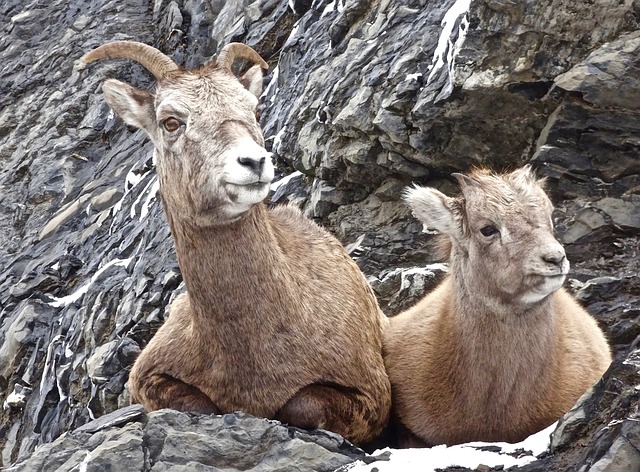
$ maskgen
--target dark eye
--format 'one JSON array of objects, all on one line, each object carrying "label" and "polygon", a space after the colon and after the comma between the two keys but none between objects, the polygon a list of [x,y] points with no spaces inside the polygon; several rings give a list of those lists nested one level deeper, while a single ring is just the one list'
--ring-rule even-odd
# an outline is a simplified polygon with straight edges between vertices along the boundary
[{"label": "dark eye", "polygon": [[480,229],[481,234],[486,237],[490,237],[498,233],[499,233],[499,231],[495,226],[491,225],[487,225]]},{"label": "dark eye", "polygon": [[169,132],[174,132],[180,128],[183,124],[181,121],[176,118],[172,117],[169,117],[162,122],[163,127]]}]

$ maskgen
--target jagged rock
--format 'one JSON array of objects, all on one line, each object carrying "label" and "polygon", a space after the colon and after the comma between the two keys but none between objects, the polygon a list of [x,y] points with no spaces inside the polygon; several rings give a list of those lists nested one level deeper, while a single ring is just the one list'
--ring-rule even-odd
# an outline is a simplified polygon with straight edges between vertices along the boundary
[{"label": "jagged rock", "polygon": [[386,308],[387,314],[392,315],[406,309],[417,302],[423,295],[436,287],[438,283],[444,279],[444,275],[448,272],[448,268],[446,264],[432,264],[424,267],[414,267],[406,269],[398,269],[382,272],[379,277],[370,277],[369,282],[374,290],[378,298]]},{"label": "jagged rock", "polygon": [[[72,469],[87,460],[86,445],[92,444],[91,463],[103,468],[121,454],[120,468],[140,469],[151,465],[142,439],[147,422],[130,422],[94,432],[68,433],[129,403],[126,381],[135,352],[144,347],[164,318],[169,301],[184,287],[160,204],[150,142],[143,133],[128,129],[107,107],[99,89],[106,78],[115,77],[142,88],[152,88],[152,77],[131,61],[104,62],[80,73],[73,66],[87,50],[112,39],[134,39],[155,45],[185,66],[201,65],[231,40],[252,44],[272,65],[260,111],[266,139],[284,174],[300,171],[273,192],[274,203],[294,202],[335,232],[376,287],[386,313],[396,313],[439,281],[444,272],[424,269],[437,261],[431,238],[400,201],[402,188],[414,181],[435,186],[450,194],[456,191],[448,173],[486,164],[498,170],[531,162],[546,179],[557,208],[554,219],[572,265],[571,286],[610,337],[617,358],[604,380],[560,425],[549,453],[521,470],[620,470],[638,458],[638,363],[640,284],[638,191],[640,187],[638,97],[639,6],[629,1],[580,2],[481,0],[395,1],[329,0],[295,1],[113,0],[109,2],[4,0],[0,6],[0,398],[0,444],[3,467],[32,455]],[[205,431],[198,420],[189,434],[170,433],[175,445]],[[265,451],[266,439],[253,438],[254,454]],[[323,444],[323,433],[312,432],[306,444]],[[294,436],[272,459],[285,458]],[[186,463],[162,466],[185,470]]]},{"label": "jagged rock", "polygon": [[64,435],[57,440],[39,447],[30,457],[24,457],[6,471],[17,472],[49,470],[65,471],[78,470],[201,471],[270,471],[311,470],[316,472],[331,471],[359,459],[369,460],[363,451],[347,443],[339,435],[320,431],[311,433],[282,425],[278,422],[257,418],[242,413],[219,416],[208,416],[164,410],[143,414],[140,408],[129,408],[110,413],[107,423],[102,418]]}]

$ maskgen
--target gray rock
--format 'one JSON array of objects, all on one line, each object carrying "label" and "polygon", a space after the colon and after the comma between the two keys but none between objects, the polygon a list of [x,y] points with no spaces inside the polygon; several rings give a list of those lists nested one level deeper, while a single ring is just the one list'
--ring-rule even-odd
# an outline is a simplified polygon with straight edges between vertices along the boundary
[{"label": "gray rock", "polygon": [[640,451],[630,443],[624,437],[618,437],[604,456],[588,469],[592,472],[623,472],[640,471]]},{"label": "gray rock", "polygon": [[343,465],[366,457],[363,451],[350,445],[337,435],[323,431],[308,432],[284,426],[279,423],[242,414],[211,416],[188,414],[170,410],[162,410],[143,415],[139,408],[128,408],[123,411],[117,410],[100,421],[95,421],[41,447],[30,457],[20,461],[6,470],[10,471],[61,470],[125,470],[158,471],[198,470],[207,471],[284,471],[295,470],[332,471]]},{"label": "gray rock", "polygon": [[432,264],[424,267],[417,267],[398,269],[382,272],[379,277],[370,277],[369,281],[379,300],[385,304],[387,314],[396,314],[414,304],[427,293],[432,290],[441,282],[448,271],[447,264]]},{"label": "gray rock", "polygon": [[[636,58],[640,49],[640,33],[636,31],[632,33],[623,35],[615,41],[603,45],[588,55],[586,59],[565,73],[561,74],[554,79],[555,85],[565,90],[576,92],[580,92],[585,100],[596,105],[606,107],[618,107],[636,109],[640,107],[640,95],[636,95],[640,89],[639,74]],[[620,89],[629,91],[621,95]]]},{"label": "gray rock", "polygon": [[[210,437],[186,447],[189,438],[201,438],[214,426],[190,418],[190,429],[175,418],[122,424],[108,415],[130,401],[125,384],[132,361],[164,320],[168,303],[184,287],[158,197],[150,140],[113,117],[103,99],[100,85],[111,76],[148,89],[154,85],[149,73],[129,61],[105,61],[80,73],[73,67],[84,53],[107,40],[134,39],[155,45],[184,66],[201,65],[232,40],[252,44],[272,65],[261,107],[261,122],[282,173],[302,172],[272,195],[276,202],[295,202],[353,248],[352,256],[377,288],[384,311],[394,314],[436,283],[443,273],[410,275],[406,268],[431,266],[437,259],[431,240],[399,199],[403,186],[416,182],[455,192],[449,173],[485,165],[498,170],[531,162],[546,179],[557,210],[554,216],[560,238],[566,247],[580,299],[606,330],[617,357],[608,374],[557,432],[557,447],[526,470],[576,470],[582,467],[610,467],[633,459],[638,446],[637,414],[639,374],[637,368],[640,309],[638,208],[640,128],[638,122],[637,7],[632,1],[564,2],[473,0],[467,13],[459,9],[465,2],[452,0],[379,2],[315,0],[311,2],[167,0],[114,0],[107,2],[3,0],[0,10],[0,313],[0,399],[9,407],[0,411],[2,466],[29,461],[34,470],[62,470],[117,467],[164,470],[215,470],[218,466],[196,461],[218,446]],[[228,443],[229,455],[291,470],[297,454],[311,465],[315,452],[345,445],[323,433],[304,433],[270,425],[268,436],[254,435],[256,425],[237,417],[237,424],[227,428],[245,443]],[[167,446],[153,443],[154,459],[145,441],[149,423],[158,437],[171,437]],[[76,427],[96,428],[92,415],[110,426],[91,434]],[[182,447],[193,455],[178,457]]]}]

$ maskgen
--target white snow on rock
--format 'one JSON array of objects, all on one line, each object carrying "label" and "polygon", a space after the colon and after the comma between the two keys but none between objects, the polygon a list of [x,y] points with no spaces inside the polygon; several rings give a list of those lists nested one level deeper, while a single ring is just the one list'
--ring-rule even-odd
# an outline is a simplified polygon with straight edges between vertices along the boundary
[{"label": "white snow on rock", "polygon": [[78,300],[87,292],[89,288],[98,278],[102,273],[112,266],[128,267],[133,258],[129,258],[127,259],[115,259],[109,262],[95,272],[88,283],[87,283],[71,294],[64,297],[56,298],[58,297],[52,297],[53,301],[49,302],[49,305],[56,308],[60,308],[71,304]]},{"label": "white snow on rock", "polygon": [[294,171],[294,172],[285,176],[281,179],[277,181],[272,183],[270,189],[275,192],[280,186],[285,185],[292,179],[303,174],[299,171]]},{"label": "white snow on rock", "polygon": [[[379,472],[434,472],[438,469],[455,466],[475,469],[482,464],[491,467],[503,466],[507,468],[516,466],[520,467],[535,461],[537,457],[548,449],[551,435],[557,424],[556,422],[545,429],[530,436],[522,442],[513,444],[500,442],[494,443],[475,442],[447,447],[443,445],[430,448],[414,449],[402,449],[398,450],[387,448],[373,452],[373,456],[388,452],[390,456],[388,461],[381,460],[368,464],[358,461],[341,470],[347,470],[351,472],[369,472],[375,469]],[[502,452],[492,452],[496,447],[500,448]],[[480,449],[491,446],[492,451]]]},{"label": "white snow on rock", "polygon": [[[435,76],[442,68],[447,67],[447,71],[448,77],[447,82],[438,95],[435,100],[436,102],[449,96],[453,89],[455,60],[464,42],[468,28],[469,23],[467,17],[470,6],[471,0],[457,0],[446,13],[441,23],[442,28],[430,67],[430,73],[427,79],[427,84],[431,83]],[[456,24],[461,17],[457,33],[454,40],[453,35]]]}]

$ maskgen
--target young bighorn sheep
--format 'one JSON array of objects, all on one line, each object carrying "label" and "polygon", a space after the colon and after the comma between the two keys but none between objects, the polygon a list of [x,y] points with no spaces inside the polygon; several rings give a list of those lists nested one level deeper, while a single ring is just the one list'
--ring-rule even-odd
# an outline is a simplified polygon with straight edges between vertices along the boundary
[{"label": "young bighorn sheep", "polygon": [[450,273],[441,285],[411,308],[392,318],[384,336],[385,361],[392,386],[394,409],[403,446],[454,444],[477,440],[517,442],[551,424],[569,410],[583,393],[600,378],[611,362],[610,350],[603,334],[592,317],[562,288],[569,266],[563,247],[553,236],[552,205],[528,166],[508,174],[498,175],[478,170],[467,176],[455,174],[463,195],[452,199],[432,188],[417,187],[406,189],[405,200],[426,228],[437,229],[443,236],[444,249],[450,251]]},{"label": "young bighorn sheep", "polygon": [[[304,428],[327,428],[357,443],[367,442],[379,433],[388,419],[391,401],[389,381],[382,360],[382,325],[386,321],[365,278],[336,239],[292,207],[279,207],[269,211],[263,204],[275,171],[255,117],[266,62],[252,49],[236,42],[225,47],[216,60],[196,70],[184,70],[159,51],[141,43],[123,41],[103,45],[83,57],[84,64],[100,59],[127,58],[139,62],[157,77],[157,88],[153,94],[114,80],[107,80],[102,89],[111,108],[129,124],[145,130],[154,143],[162,201],[174,241],[181,271],[188,291],[174,300],[167,320],[140,355],[130,373],[131,398],[151,410],[166,408],[207,413],[224,413],[239,410]],[[256,63],[240,80],[230,71],[235,58],[243,58]]]}]

